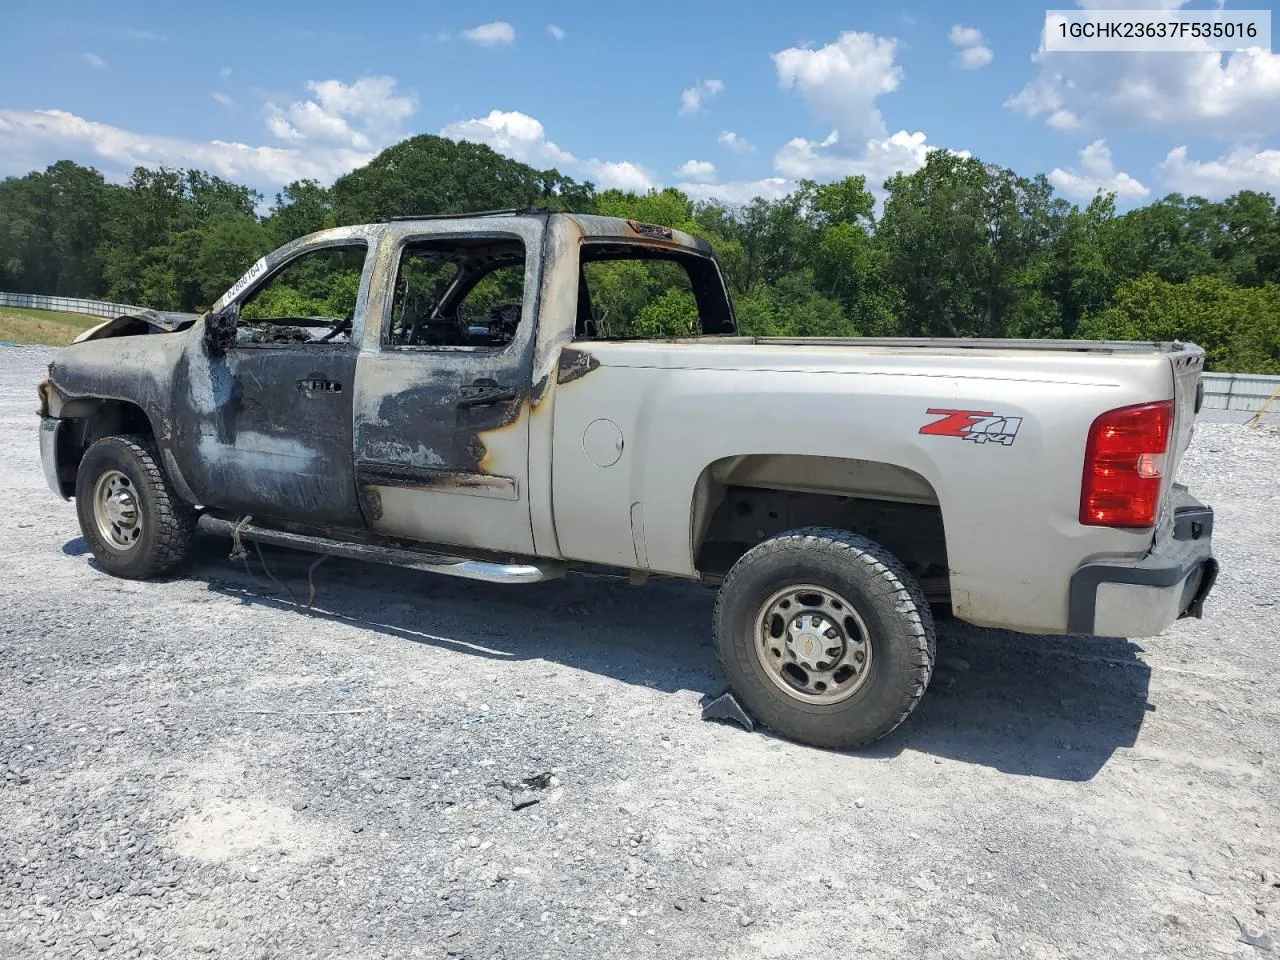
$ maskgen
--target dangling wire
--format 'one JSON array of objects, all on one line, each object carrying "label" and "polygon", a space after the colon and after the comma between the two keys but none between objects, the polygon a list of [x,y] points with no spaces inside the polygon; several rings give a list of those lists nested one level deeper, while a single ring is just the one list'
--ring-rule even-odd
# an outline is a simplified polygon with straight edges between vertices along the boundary
[{"label": "dangling wire", "polygon": [[[316,569],[330,557],[321,554],[308,568],[308,601],[305,606],[300,603],[288,584],[276,577],[267,563],[260,545],[254,541],[254,547],[264,571],[270,579],[280,586],[288,595],[295,607],[309,614],[313,612],[316,595],[314,576]],[[248,562],[248,552],[242,540],[242,530],[252,521],[252,515],[246,515],[234,525],[232,533],[233,545],[229,558],[233,562],[238,560],[243,563],[247,576],[255,582],[259,582],[257,577],[253,574]]]}]

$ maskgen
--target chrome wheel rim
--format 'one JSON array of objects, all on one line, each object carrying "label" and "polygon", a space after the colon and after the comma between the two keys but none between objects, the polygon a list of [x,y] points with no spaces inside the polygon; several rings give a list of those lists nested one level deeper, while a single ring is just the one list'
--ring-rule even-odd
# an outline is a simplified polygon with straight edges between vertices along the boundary
[{"label": "chrome wheel rim", "polygon": [[811,584],[792,585],[773,594],[760,608],[755,624],[755,650],[762,667],[772,682],[791,697],[807,703],[830,704],[845,700],[862,687],[870,674],[873,650],[871,640],[864,621],[850,602],[833,591]]},{"label": "chrome wheel rim", "polygon": [[131,550],[138,543],[143,527],[137,490],[127,476],[118,470],[107,470],[96,481],[93,493],[93,506],[95,522],[99,533],[109,547],[121,551]]}]

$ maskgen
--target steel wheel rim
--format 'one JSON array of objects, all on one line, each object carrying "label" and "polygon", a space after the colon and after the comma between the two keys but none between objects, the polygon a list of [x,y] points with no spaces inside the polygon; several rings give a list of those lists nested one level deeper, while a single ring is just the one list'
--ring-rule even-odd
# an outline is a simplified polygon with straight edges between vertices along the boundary
[{"label": "steel wheel rim", "polygon": [[873,648],[865,622],[851,603],[833,590],[810,584],[788,586],[774,593],[761,606],[754,625],[754,646],[758,660],[771,681],[792,698],[808,703],[829,704],[840,702],[855,694],[866,683],[871,671]]},{"label": "steel wheel rim", "polygon": [[125,474],[118,470],[106,470],[96,481],[92,497],[94,518],[99,534],[109,546],[118,551],[127,551],[133,549],[139,541],[143,528],[139,496],[136,488]]}]

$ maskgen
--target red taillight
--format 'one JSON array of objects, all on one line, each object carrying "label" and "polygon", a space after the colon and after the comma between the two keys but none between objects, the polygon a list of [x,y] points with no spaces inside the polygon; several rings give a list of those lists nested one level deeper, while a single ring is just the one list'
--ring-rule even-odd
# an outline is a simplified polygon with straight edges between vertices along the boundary
[{"label": "red taillight", "polygon": [[1153,527],[1156,522],[1174,416],[1173,400],[1117,408],[1098,416],[1091,426],[1086,449],[1079,520],[1084,525],[1123,527]]}]

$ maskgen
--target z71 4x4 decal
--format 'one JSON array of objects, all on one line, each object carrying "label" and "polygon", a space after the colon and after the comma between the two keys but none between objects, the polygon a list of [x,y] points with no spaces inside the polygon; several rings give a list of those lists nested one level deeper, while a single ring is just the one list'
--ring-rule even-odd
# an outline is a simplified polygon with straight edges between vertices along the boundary
[{"label": "z71 4x4 decal", "polygon": [[999,443],[1007,446],[1012,445],[1017,434],[1022,418],[995,415],[988,411],[959,410],[928,408],[927,413],[941,418],[925,425],[919,430],[919,434],[963,438],[979,443]]}]

